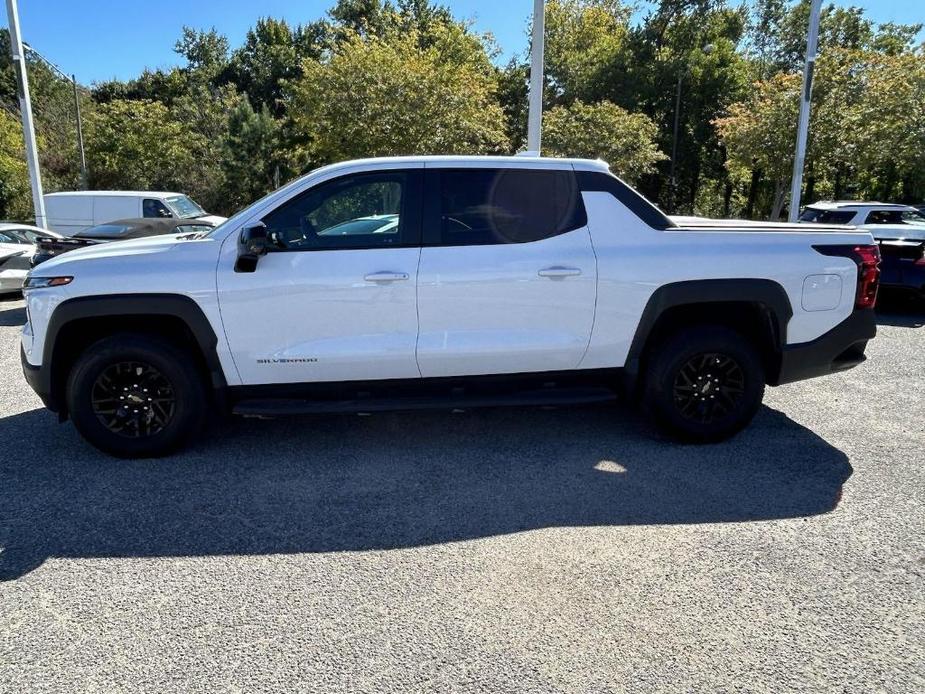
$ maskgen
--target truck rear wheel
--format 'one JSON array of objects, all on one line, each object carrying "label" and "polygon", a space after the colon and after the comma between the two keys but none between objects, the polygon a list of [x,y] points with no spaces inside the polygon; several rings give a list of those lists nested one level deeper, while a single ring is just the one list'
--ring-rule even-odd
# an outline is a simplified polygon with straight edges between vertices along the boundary
[{"label": "truck rear wheel", "polygon": [[159,457],[174,452],[187,443],[200,429],[204,418],[206,401],[203,385],[191,355],[169,342],[155,336],[131,334],[119,334],[102,339],[89,347],[78,358],[68,378],[67,401],[70,415],[79,433],[95,447],[116,457],[129,458]]},{"label": "truck rear wheel", "polygon": [[751,421],[761,404],[764,392],[765,376],[760,356],[752,344],[740,334],[723,326],[703,326],[681,330],[658,346],[648,360],[643,401],[656,424],[670,435],[681,440],[695,442],[713,442],[726,439],[738,432]]}]

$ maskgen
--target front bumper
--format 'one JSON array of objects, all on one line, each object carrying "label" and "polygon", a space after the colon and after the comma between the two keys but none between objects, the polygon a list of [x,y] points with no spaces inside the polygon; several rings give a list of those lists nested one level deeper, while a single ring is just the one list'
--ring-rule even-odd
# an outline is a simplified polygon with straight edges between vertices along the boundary
[{"label": "front bumper", "polygon": [[835,327],[818,338],[809,342],[785,346],[782,353],[780,369],[777,377],[770,385],[779,385],[824,375],[852,368],[863,362],[866,358],[864,354],[867,342],[876,335],[876,315],[874,309],[860,309],[855,311]]},{"label": "front bumper", "polygon": [[45,366],[35,366],[29,363],[26,357],[24,349],[20,345],[20,355],[24,377],[29,386],[34,390],[48,409],[54,412],[59,412],[59,405],[55,400],[52,393],[50,369]]}]

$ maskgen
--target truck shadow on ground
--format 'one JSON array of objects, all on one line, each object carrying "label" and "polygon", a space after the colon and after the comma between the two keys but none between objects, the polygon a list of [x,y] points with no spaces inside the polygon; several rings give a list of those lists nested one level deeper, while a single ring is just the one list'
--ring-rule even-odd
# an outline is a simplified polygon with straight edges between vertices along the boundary
[{"label": "truck shadow on ground", "polygon": [[11,327],[22,326],[26,321],[25,307],[21,305],[9,305],[13,303],[0,300],[0,326],[5,327]]},{"label": "truck shadow on ground", "polygon": [[920,298],[911,296],[905,293],[882,291],[877,303],[877,319],[878,325],[884,325],[896,327],[921,328],[925,325],[925,302]]},{"label": "truck shadow on ground", "polygon": [[712,446],[684,446],[657,439],[637,417],[618,405],[558,410],[488,410],[453,415],[448,413],[383,414],[373,417],[323,416],[265,421],[237,420],[216,426],[199,445],[180,455],[163,460],[119,461],[101,455],[79,440],[71,425],[57,426],[52,414],[37,409],[0,420],[0,549],[0,579],[17,579],[51,557],[131,557],[322,552],[402,548],[479,538],[546,527],[739,522],[810,516],[833,510],[852,469],[844,454],[778,411],[763,407],[752,427],[731,441]]}]

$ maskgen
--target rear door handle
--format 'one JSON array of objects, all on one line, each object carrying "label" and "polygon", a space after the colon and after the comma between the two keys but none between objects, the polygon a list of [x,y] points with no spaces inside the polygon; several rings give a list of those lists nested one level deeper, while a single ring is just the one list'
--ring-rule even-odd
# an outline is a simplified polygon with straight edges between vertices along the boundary
[{"label": "rear door handle", "polygon": [[371,282],[391,282],[407,280],[409,279],[408,273],[383,271],[365,275],[364,280]]},{"label": "rear door handle", "polygon": [[541,277],[554,278],[560,278],[572,276],[577,276],[581,274],[581,270],[579,268],[559,266],[553,266],[538,270],[538,275]]}]

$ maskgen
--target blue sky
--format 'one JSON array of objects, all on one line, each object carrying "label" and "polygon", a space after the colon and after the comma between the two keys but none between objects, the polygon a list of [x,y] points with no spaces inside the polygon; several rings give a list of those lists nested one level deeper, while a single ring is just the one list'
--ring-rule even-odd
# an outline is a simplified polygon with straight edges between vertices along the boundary
[{"label": "blue sky", "polygon": [[[172,48],[184,24],[199,28],[214,27],[228,36],[233,47],[242,43],[247,30],[260,15],[284,18],[295,25],[323,17],[333,0],[202,0],[19,0],[21,26],[24,40],[67,72],[76,74],[79,81],[86,84],[111,78],[127,79],[138,75],[144,67],[168,67],[178,62]],[[532,0],[443,0],[457,16],[474,20],[477,30],[493,32],[506,57],[524,51],[529,16],[532,11]],[[925,1],[917,0],[837,0],[835,4],[862,6],[876,22],[894,21],[908,23],[925,22]],[[0,23],[7,25],[5,2],[0,7]]]}]

